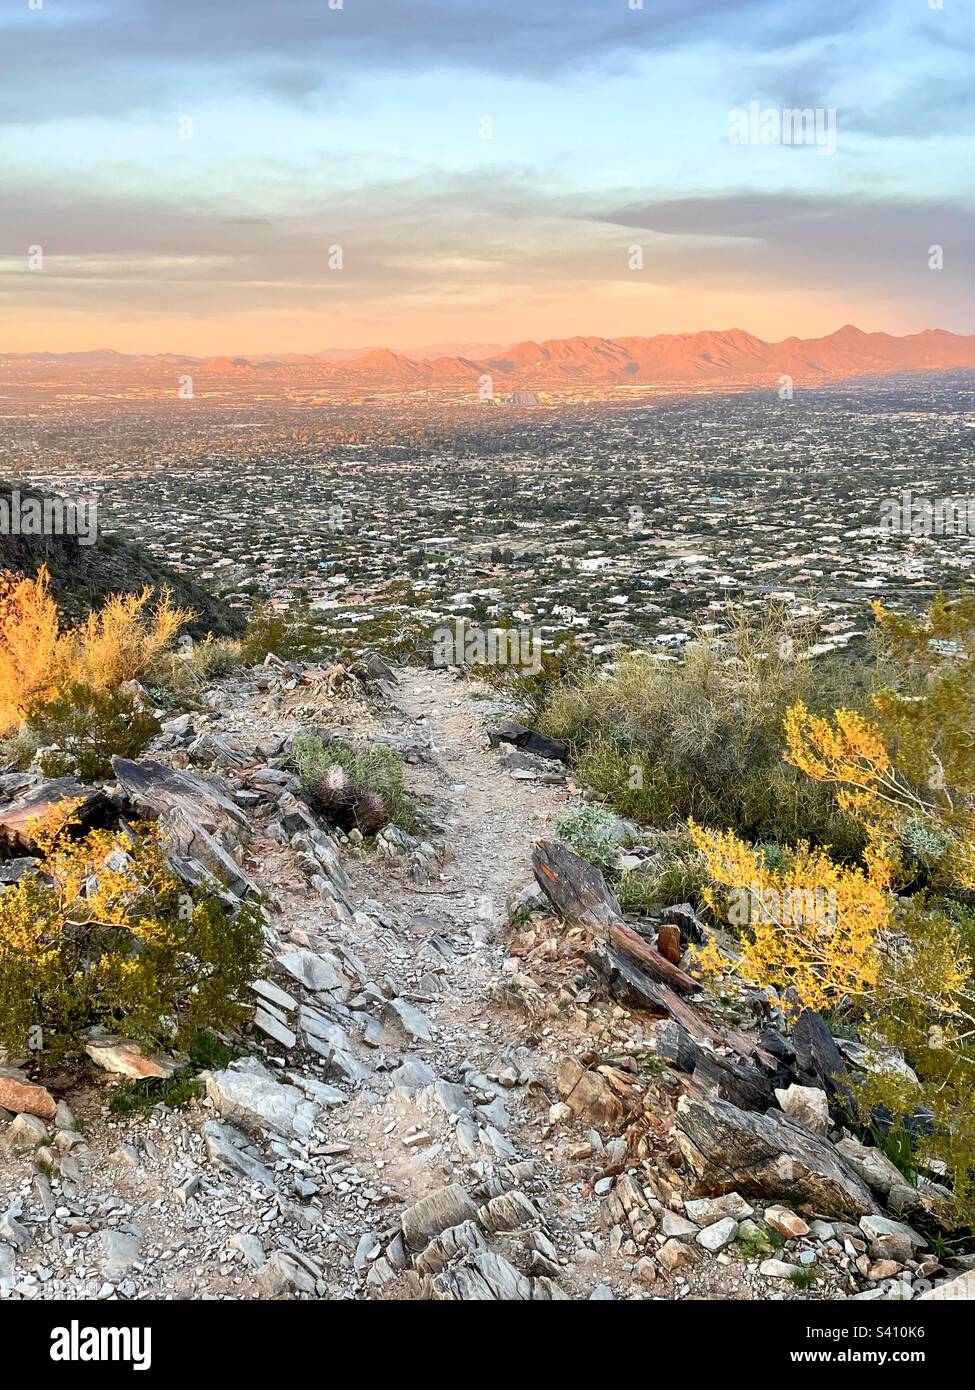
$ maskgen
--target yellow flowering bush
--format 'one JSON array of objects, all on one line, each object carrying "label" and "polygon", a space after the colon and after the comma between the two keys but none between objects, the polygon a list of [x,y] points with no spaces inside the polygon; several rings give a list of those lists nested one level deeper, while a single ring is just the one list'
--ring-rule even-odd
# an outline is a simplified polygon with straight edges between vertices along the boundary
[{"label": "yellow flowering bush", "polygon": [[141,677],[193,614],[188,610],[174,607],[166,590],[154,601],[154,591],[148,587],[138,594],[115,594],[78,626],[62,630],[47,571],[42,567],[34,579],[9,574],[0,579],[0,736],[22,725],[32,705],[55,698],[74,684],[97,692],[114,691],[127,681]]},{"label": "yellow flowering bush", "polygon": [[[863,997],[876,983],[878,966],[876,947],[879,934],[889,923],[893,904],[883,861],[869,857],[865,869],[838,865],[825,852],[800,842],[786,857],[783,865],[769,868],[762,849],[751,847],[731,831],[715,832],[690,823],[690,835],[703,857],[712,886],[704,890],[704,898],[717,917],[741,929],[741,961],[737,970],[746,979],[762,988],[793,989],[799,1006],[821,1010],[843,999]],[[718,961],[713,952],[703,960],[705,969],[714,969]]]},{"label": "yellow flowering bush", "polygon": [[188,894],[174,877],[154,828],[141,826],[133,838],[123,832],[95,830],[78,838],[72,823],[73,805],[64,803],[33,830],[44,861],[41,874],[30,873],[0,893],[0,1045],[11,1058],[37,1052],[46,1062],[83,1049],[85,1030],[96,1024],[152,1046],[178,1044],[204,1027],[219,1029],[233,1024],[243,1015],[245,986],[256,976],[261,948],[261,929],[256,910],[245,904],[232,918],[217,898]]}]

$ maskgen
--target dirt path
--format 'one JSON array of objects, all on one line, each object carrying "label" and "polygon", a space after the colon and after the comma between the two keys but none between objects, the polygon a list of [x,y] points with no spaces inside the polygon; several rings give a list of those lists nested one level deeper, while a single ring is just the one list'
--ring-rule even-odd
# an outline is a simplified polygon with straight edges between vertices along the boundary
[{"label": "dirt path", "polygon": [[[691,1242],[678,1268],[656,1263],[674,1204],[654,1183],[652,1163],[630,1167],[626,1140],[601,1134],[562,1104],[556,1075],[563,1061],[591,1052],[626,1068],[638,1089],[651,1087],[641,1060],[653,1052],[653,1019],[628,1012],[586,985],[577,948],[550,916],[510,929],[510,901],[532,885],[531,841],[548,833],[568,797],[567,787],[532,778],[511,749],[487,749],[486,727],[497,697],[446,672],[405,670],[388,701],[317,701],[293,681],[228,680],[171,756],[179,763],[196,733],[216,734],[245,755],[221,772],[253,808],[242,861],[270,898],[268,982],[257,990],[270,1028],[248,1027],[245,1057],[209,1079],[206,1096],[179,1109],[112,1116],[106,1082],[83,1070],[54,1088],[76,1116],[59,1122],[50,1148],[0,1163],[0,1298],[412,1298],[423,1292],[450,1298],[778,1298],[792,1292],[723,1253],[705,1258]],[[279,747],[287,736],[321,725],[399,746],[429,844],[408,839],[396,850],[332,842],[285,793],[272,764],[255,783],[255,747]],[[663,1149],[672,1119],[674,1086],[652,1094]]]}]

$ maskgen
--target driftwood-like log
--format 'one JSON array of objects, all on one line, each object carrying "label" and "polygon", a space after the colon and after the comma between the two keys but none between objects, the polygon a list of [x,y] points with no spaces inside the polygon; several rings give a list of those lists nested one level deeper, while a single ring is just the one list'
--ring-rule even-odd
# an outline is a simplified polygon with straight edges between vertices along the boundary
[{"label": "driftwood-like log", "polygon": [[641,1008],[676,1019],[693,1036],[703,1039],[714,1038],[714,1032],[695,1008],[689,1002],[663,982],[652,979],[636,962],[607,944],[600,944],[586,954],[586,959],[604,979],[613,997],[629,1007]]},{"label": "driftwood-like log", "polygon": [[702,1094],[716,1095],[743,1109],[762,1113],[775,1104],[774,1089],[785,1077],[772,1075],[745,1057],[719,1054],[690,1035],[677,1021],[672,1019],[657,1026],[655,1036],[658,1055],[692,1077]]},{"label": "driftwood-like log", "polygon": [[666,984],[679,993],[690,994],[700,989],[698,982],[670,961],[624,922],[611,925],[608,931],[608,943],[636,961],[656,979]]},{"label": "driftwood-like log", "polygon": [[697,982],[671,962],[626,924],[619,902],[609,888],[601,871],[558,842],[540,840],[534,844],[532,866],[536,880],[560,917],[570,925],[585,929],[597,940],[628,956],[654,979],[681,993],[690,994],[699,988]]},{"label": "driftwood-like log", "polygon": [[90,788],[70,777],[46,780],[0,809],[0,856],[17,856],[32,853],[37,847],[30,822],[42,817],[67,801],[77,801],[70,823],[71,832],[81,835],[94,828],[107,828],[116,824],[118,819],[118,808],[103,790]]},{"label": "driftwood-like log", "polygon": [[735,1191],[762,1198],[777,1197],[795,1204],[806,1204],[818,1214],[855,1219],[876,1211],[876,1204],[868,1188],[829,1141],[806,1130],[774,1110],[764,1115],[745,1111],[724,1100],[687,1099],[679,1104],[677,1120],[677,1139],[684,1156],[705,1190],[720,1193]]},{"label": "driftwood-like log", "polygon": [[567,763],[569,756],[568,744],[562,741],[552,739],[514,721],[506,720],[498,728],[487,731],[491,747],[496,747],[501,741],[510,744],[526,752],[532,753],[547,759]]},{"label": "driftwood-like log", "polygon": [[623,922],[623,914],[618,900],[609,888],[601,871],[558,842],[540,840],[535,842],[532,855],[532,867],[536,881],[559,915],[568,925],[583,928],[599,939],[604,938],[610,927]]},{"label": "driftwood-like log", "polygon": [[[772,1077],[778,1083],[783,1080],[779,1059],[738,1030],[716,1027],[684,997],[700,988],[695,980],[669,961],[625,923],[618,900],[610,890],[602,873],[560,843],[541,840],[534,845],[532,863],[536,880],[559,915],[570,925],[586,930],[594,938],[594,947],[585,957],[605,981],[614,998],[631,1007],[646,1009],[673,1019],[697,1042],[737,1052],[738,1060],[728,1066],[728,1076],[738,1067],[737,1081],[727,1080],[726,1086],[738,1085],[733,1094],[754,1104],[760,1089],[768,1089],[768,1103],[772,1103]],[[771,1078],[765,1088],[751,1069],[753,1062]]]}]

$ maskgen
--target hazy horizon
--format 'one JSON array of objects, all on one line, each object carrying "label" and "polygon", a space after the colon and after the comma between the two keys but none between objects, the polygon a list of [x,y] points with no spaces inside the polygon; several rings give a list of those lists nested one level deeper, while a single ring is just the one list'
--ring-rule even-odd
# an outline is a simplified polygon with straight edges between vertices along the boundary
[{"label": "hazy horizon", "polygon": [[[547,339],[534,334],[524,339],[494,344],[464,342],[397,346],[390,343],[376,343],[353,347],[335,344],[302,351],[287,347],[269,347],[244,354],[229,346],[203,353],[190,353],[178,347],[169,346],[147,351],[127,352],[109,343],[91,344],[83,348],[57,350],[44,346],[7,352],[0,343],[0,355],[29,357],[109,354],[140,357],[188,357],[203,362],[235,357],[272,360],[292,356],[333,358],[327,365],[338,365],[375,352],[389,350],[400,356],[422,361],[432,358],[436,347],[442,348],[444,356],[468,356],[478,361],[477,349],[486,357],[510,351],[532,341],[541,344],[576,340],[612,342],[634,337],[651,339],[656,336],[693,337],[703,334],[723,335],[746,334],[775,347],[793,338],[810,341],[833,337],[851,327],[868,336],[880,334],[895,338],[912,337],[917,334],[892,334],[881,328],[865,328],[861,325],[846,323],[815,337],[796,334],[779,339],[764,339],[739,325],[675,331],[671,334],[576,333],[560,339]],[[953,332],[937,325],[929,325],[916,333],[936,333]],[[975,337],[974,332],[954,335],[960,337]]]}]

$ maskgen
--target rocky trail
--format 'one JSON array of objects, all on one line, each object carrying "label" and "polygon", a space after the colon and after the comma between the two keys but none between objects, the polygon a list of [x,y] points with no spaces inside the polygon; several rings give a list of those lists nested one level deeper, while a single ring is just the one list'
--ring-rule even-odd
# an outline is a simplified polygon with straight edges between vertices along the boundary
[{"label": "rocky trail", "polygon": [[[57,1113],[10,1115],[0,1171],[0,1298],[659,1299],[914,1298],[941,1281],[966,1282],[965,1259],[946,1269],[905,1214],[885,1215],[883,1200],[904,1180],[883,1156],[846,1136],[844,1157],[823,1137],[827,1097],[806,1116],[746,1115],[671,1063],[657,1032],[676,1025],[599,983],[584,930],[561,921],[536,887],[531,851],[575,792],[562,767],[509,745],[488,748],[487,729],[497,696],[449,671],[401,670],[392,679],[338,688],[283,667],[231,679],[206,694],[204,710],[171,720],[152,758],[221,789],[206,824],[193,825],[183,850],[244,892],[255,886],[268,898],[268,965],[236,1061],[205,1074],[206,1094],[182,1107],[114,1116],[105,1105],[116,1075],[165,1074],[171,1064],[93,1039],[94,1065],[44,1079]],[[424,830],[414,837],[387,826],[371,846],[323,827],[299,798],[283,754],[295,732],[317,729],[385,742],[401,753]],[[119,765],[120,784],[136,805],[159,792],[139,787],[137,765]],[[34,1084],[23,1068],[0,1069],[0,1106],[18,1085]],[[727,1151],[713,1151],[719,1120],[729,1135]],[[794,1166],[783,1174],[780,1151],[791,1138]],[[733,1148],[741,1164],[714,1179]]]}]

